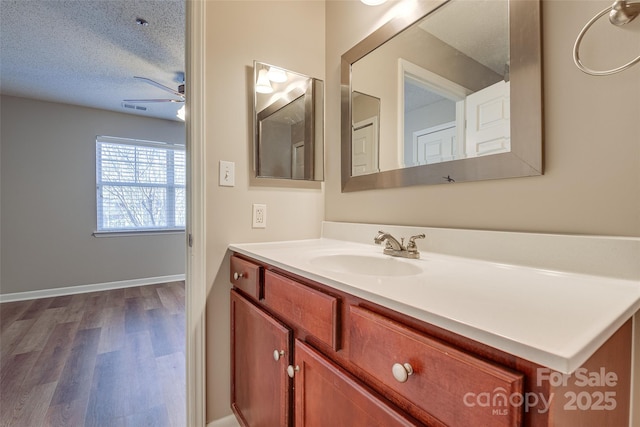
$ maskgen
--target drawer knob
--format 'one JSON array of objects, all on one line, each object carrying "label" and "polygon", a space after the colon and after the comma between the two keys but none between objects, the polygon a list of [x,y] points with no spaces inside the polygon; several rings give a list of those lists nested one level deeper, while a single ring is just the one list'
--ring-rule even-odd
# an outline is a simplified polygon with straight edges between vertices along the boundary
[{"label": "drawer knob", "polygon": [[279,360],[283,355],[284,357],[284,352],[283,350],[279,350],[275,349],[273,353],[273,357],[275,361],[279,361]]},{"label": "drawer knob", "polygon": [[290,378],[294,378],[295,372],[297,372],[301,369],[296,364],[295,368],[293,365],[289,365],[287,368],[287,373]]},{"label": "drawer knob", "polygon": [[244,277],[244,274],[242,273],[236,272],[235,271],[233,275],[234,279],[234,280],[238,280],[240,278]]},{"label": "drawer knob", "polygon": [[395,379],[400,382],[403,383],[407,381],[409,376],[413,374],[413,370],[412,366],[408,363],[401,364],[396,362],[392,367],[392,372]]}]

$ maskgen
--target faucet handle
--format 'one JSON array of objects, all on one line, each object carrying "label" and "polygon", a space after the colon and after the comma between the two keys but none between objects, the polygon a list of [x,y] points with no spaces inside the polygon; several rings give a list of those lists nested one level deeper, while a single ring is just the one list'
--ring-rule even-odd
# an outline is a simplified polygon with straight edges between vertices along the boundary
[{"label": "faucet handle", "polygon": [[[379,232],[378,230],[378,235],[374,237],[374,243],[379,244],[381,244],[385,239],[385,238],[388,234],[387,232],[380,230]],[[389,245],[389,243],[387,240],[387,245]]]},{"label": "faucet handle", "polygon": [[410,237],[407,247],[408,250],[417,251],[417,246],[415,240],[418,239],[423,239],[426,237],[424,233]]}]

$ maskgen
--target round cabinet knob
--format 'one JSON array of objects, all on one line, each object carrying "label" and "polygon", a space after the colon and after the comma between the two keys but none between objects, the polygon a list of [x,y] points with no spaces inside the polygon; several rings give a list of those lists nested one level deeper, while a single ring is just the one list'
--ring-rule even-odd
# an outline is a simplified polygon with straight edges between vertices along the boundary
[{"label": "round cabinet knob", "polygon": [[295,372],[297,372],[301,369],[296,364],[295,368],[293,365],[289,365],[287,368],[287,373],[290,378],[294,378]]},{"label": "round cabinet knob", "polygon": [[401,364],[396,362],[392,367],[392,373],[395,379],[400,382],[403,383],[407,381],[409,376],[413,374],[413,370],[412,366],[408,363]]},{"label": "round cabinet knob", "polygon": [[240,278],[244,277],[243,273],[234,272],[233,276],[234,278],[234,280],[238,280]]},{"label": "round cabinet knob", "polygon": [[279,361],[279,360],[283,355],[284,357],[284,351],[282,350],[274,350],[273,355],[273,357],[275,361]]}]

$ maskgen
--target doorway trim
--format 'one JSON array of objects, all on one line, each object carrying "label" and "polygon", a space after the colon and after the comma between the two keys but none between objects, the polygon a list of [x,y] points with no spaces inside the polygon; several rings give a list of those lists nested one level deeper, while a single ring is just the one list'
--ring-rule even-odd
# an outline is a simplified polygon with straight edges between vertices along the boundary
[{"label": "doorway trim", "polygon": [[205,16],[206,0],[187,0],[186,5],[186,44],[185,48],[186,78],[186,108],[187,180],[186,287],[186,425],[204,427],[206,423],[205,342],[206,274],[205,174],[205,146],[204,142],[205,128],[204,77],[205,73]]}]

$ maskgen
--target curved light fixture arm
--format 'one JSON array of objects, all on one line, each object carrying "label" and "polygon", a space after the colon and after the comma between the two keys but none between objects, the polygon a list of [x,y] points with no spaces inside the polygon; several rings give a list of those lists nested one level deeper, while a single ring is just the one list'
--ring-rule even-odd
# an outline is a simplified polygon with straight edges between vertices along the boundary
[{"label": "curved light fixture arm", "polygon": [[621,26],[630,22],[640,14],[640,2],[627,3],[625,0],[617,0],[612,6],[604,9],[595,16],[583,27],[576,40],[573,51],[573,56],[575,64],[581,71],[594,76],[602,76],[611,75],[620,72],[629,68],[640,61],[640,56],[621,66],[613,69],[601,71],[593,70],[583,65],[579,56],[579,51],[580,45],[584,36],[591,26],[599,19],[607,13],[609,16],[609,21],[616,26]]}]

